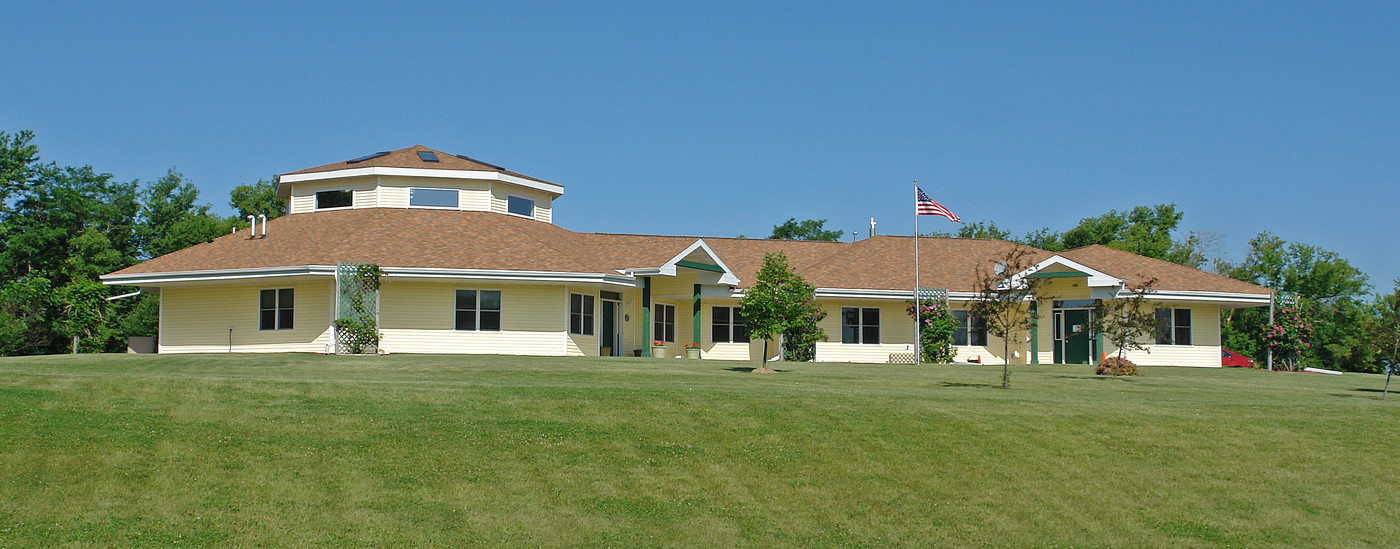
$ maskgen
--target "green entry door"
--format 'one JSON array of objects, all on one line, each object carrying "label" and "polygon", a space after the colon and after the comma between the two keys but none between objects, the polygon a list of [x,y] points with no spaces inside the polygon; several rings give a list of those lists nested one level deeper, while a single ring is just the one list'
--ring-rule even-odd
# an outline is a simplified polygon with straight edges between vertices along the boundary
[{"label": "green entry door", "polygon": [[618,328],[617,313],[620,303],[609,300],[601,300],[601,331],[599,339],[601,356],[620,356],[620,329]]},{"label": "green entry door", "polygon": [[1091,364],[1090,311],[1086,310],[1063,310],[1064,364]]}]

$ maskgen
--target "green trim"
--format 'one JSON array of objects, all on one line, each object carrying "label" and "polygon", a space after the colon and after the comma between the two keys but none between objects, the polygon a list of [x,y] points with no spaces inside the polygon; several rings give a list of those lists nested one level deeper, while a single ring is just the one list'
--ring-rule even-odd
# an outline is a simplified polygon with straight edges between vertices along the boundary
[{"label": "green trim", "polygon": [[1030,325],[1030,364],[1038,364],[1038,322],[1039,318],[1038,311],[1038,301],[1035,301],[1030,304],[1030,312],[1031,316]]},{"label": "green trim", "polygon": [[1103,335],[1101,331],[1095,331],[1095,352],[1090,356],[1091,363],[1096,365],[1101,362],[1101,358],[1105,352],[1104,350]]},{"label": "green trim", "polygon": [[702,331],[701,284],[694,284],[693,291],[692,311],[693,321],[693,327],[692,342],[697,344],[701,342]]},{"label": "green trim", "polygon": [[1027,275],[1027,278],[1056,278],[1079,277],[1089,277],[1089,274],[1078,271],[1057,271],[1055,272],[1038,272]]},{"label": "green trim", "polygon": [[641,301],[642,313],[642,336],[641,357],[650,357],[651,353],[652,334],[651,333],[651,277],[644,277],[642,279],[643,284]]},{"label": "green trim", "polygon": [[725,273],[726,271],[721,267],[714,265],[696,262],[686,260],[676,261],[676,266],[680,267],[684,267],[713,272],[720,273]]}]

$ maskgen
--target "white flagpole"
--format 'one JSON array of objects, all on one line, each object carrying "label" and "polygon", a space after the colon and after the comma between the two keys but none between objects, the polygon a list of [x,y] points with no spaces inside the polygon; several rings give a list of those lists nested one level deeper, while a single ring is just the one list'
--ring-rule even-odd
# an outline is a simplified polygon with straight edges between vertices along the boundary
[{"label": "white flagpole", "polygon": [[919,255],[918,238],[919,234],[918,227],[918,193],[917,180],[914,180],[915,194],[914,237],[915,272],[914,299],[914,341],[915,363],[916,367],[921,366],[921,332],[922,324],[921,320],[922,306],[919,294]]}]

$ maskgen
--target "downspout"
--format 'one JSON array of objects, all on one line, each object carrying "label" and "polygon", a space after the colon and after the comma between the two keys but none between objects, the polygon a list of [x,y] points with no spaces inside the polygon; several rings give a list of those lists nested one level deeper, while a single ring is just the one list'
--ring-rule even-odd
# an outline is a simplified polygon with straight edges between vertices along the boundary
[{"label": "downspout", "polygon": [[141,294],[142,290],[138,289],[138,290],[134,292],[105,298],[109,302],[128,298],[137,296]]}]

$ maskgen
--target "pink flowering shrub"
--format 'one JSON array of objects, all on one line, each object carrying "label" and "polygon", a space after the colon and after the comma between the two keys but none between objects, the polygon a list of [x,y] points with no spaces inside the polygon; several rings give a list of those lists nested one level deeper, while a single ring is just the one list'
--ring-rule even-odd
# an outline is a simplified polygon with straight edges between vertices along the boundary
[{"label": "pink flowering shrub", "polygon": [[1265,327],[1263,338],[1266,345],[1274,350],[1276,360],[1287,370],[1296,371],[1303,353],[1311,347],[1310,339],[1313,332],[1313,325],[1299,309],[1289,307],[1278,311],[1275,316],[1275,324]]},{"label": "pink flowering shrub", "polygon": [[[922,361],[928,363],[951,363],[956,354],[952,344],[952,337],[958,326],[956,319],[945,303],[925,298],[919,308],[920,344]],[[912,319],[916,313],[916,306],[912,301],[907,303],[907,312]]]},{"label": "pink flowering shrub", "polygon": [[1116,356],[1112,356],[1105,359],[1096,366],[1095,371],[1095,375],[1130,376],[1139,375],[1137,367],[1134,363],[1127,359]]}]

